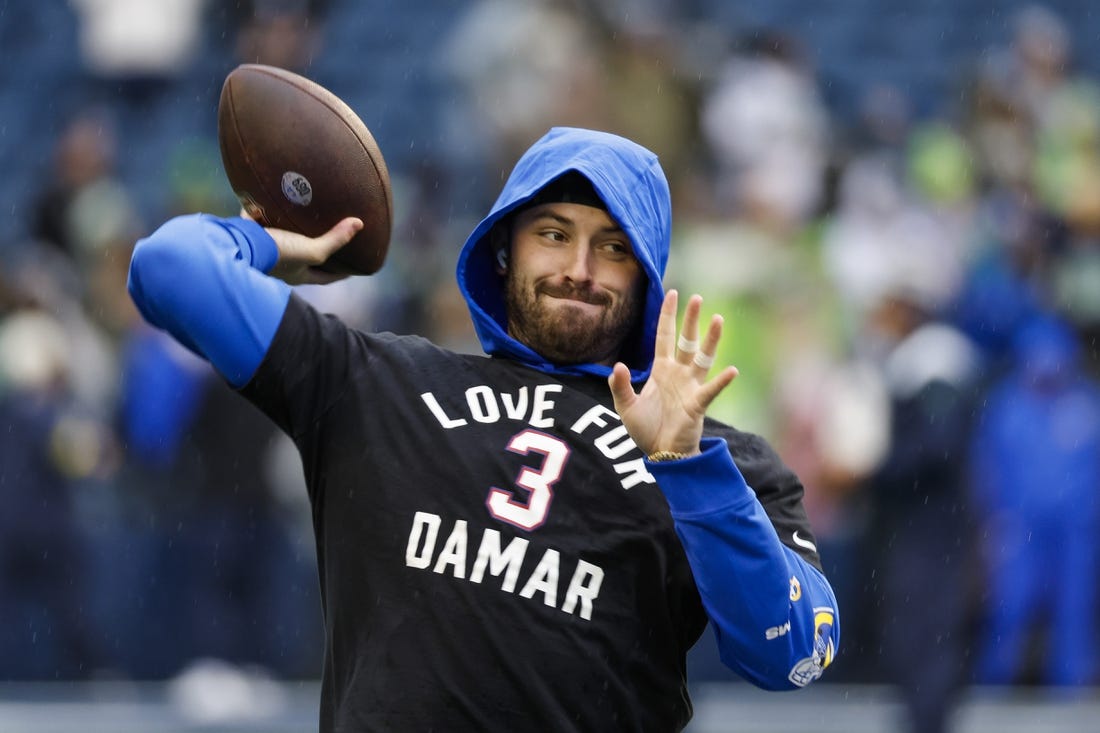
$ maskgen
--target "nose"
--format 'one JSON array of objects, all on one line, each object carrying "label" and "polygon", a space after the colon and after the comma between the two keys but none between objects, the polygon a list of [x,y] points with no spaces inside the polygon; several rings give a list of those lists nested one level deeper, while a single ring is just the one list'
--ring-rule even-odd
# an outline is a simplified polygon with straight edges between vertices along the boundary
[{"label": "nose", "polygon": [[568,256],[564,268],[563,275],[569,280],[576,283],[588,283],[592,278],[592,264],[591,260],[592,252],[591,248],[587,242],[578,242],[572,247],[568,248]]}]

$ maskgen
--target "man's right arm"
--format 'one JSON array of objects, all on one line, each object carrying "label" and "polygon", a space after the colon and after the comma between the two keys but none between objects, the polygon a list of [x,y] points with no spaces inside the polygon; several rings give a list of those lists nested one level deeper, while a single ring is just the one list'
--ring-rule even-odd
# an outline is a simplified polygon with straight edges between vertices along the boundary
[{"label": "man's right arm", "polygon": [[131,263],[127,288],[140,312],[148,322],[169,332],[184,345],[207,360],[236,388],[247,384],[268,350],[292,292],[288,284],[267,275],[279,260],[279,249],[271,234],[255,222],[239,217],[223,219],[201,214],[174,218],[137,243]]}]

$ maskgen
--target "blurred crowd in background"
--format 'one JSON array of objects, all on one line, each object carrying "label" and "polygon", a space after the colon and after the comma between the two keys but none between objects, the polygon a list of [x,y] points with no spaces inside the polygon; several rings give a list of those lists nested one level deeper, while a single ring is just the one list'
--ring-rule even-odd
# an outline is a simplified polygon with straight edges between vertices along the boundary
[{"label": "blurred crowd in background", "polygon": [[[4,214],[0,223],[0,679],[169,678],[200,657],[259,667],[281,678],[312,678],[320,671],[320,620],[308,507],[293,447],[193,355],[141,322],[124,289],[130,252],[137,239],[174,214],[201,210],[231,216],[239,208],[220,171],[215,110],[224,75],[239,62],[263,62],[307,74],[347,100],[373,131],[391,167],[397,219],[389,260],[380,274],[302,293],[362,328],[421,333],[457,350],[479,350],[452,277],[456,254],[521,151],[554,124],[618,131],[658,152],[674,193],[674,241],[667,285],[703,294],[705,311],[724,313],[728,327],[720,358],[742,374],[711,411],[715,417],[768,438],[800,476],[825,569],[837,591],[843,622],[842,653],[828,676],[836,682],[895,682],[905,689],[916,731],[938,730],[952,698],[968,684],[1027,686],[1067,695],[1100,685],[1100,164],[1100,19],[1088,1],[923,3],[916,0],[829,3],[618,0],[359,2],[352,0],[0,0],[0,160],[5,172]],[[691,659],[695,681],[726,678],[706,641]]]}]

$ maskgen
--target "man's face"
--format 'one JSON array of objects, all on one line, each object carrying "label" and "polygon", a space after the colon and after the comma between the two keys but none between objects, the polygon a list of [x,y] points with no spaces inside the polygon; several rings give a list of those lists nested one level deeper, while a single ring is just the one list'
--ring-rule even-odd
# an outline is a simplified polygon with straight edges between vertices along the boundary
[{"label": "man's face", "polygon": [[608,365],[615,363],[626,338],[636,324],[643,308],[646,278],[625,233],[605,210],[579,204],[545,203],[520,212],[514,220],[505,287],[509,334],[551,361],[561,364],[596,363]]}]

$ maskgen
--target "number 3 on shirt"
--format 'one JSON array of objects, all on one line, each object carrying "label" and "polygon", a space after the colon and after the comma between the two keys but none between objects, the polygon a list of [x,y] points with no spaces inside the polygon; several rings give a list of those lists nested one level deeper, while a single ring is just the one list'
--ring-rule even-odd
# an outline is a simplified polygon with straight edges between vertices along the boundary
[{"label": "number 3 on shirt", "polygon": [[516,486],[527,491],[526,501],[516,500],[514,492],[494,487],[490,489],[486,503],[489,513],[497,519],[526,530],[533,530],[545,522],[553,496],[553,486],[560,478],[570,453],[568,445],[559,438],[530,429],[525,429],[511,438],[507,446],[509,451],[523,455],[538,453],[544,457],[538,471],[526,466],[522,468],[515,481]]}]

